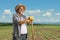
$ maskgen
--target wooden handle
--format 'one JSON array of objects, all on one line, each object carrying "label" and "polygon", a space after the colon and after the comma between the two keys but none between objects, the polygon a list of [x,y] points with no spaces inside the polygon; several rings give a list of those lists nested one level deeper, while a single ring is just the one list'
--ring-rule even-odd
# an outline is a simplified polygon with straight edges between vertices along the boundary
[{"label": "wooden handle", "polygon": [[32,40],[34,40],[34,33],[33,22],[32,23]]}]

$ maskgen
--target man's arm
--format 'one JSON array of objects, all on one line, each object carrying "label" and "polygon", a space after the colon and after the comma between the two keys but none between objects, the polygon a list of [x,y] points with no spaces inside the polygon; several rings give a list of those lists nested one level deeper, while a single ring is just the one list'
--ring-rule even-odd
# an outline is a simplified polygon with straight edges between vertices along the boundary
[{"label": "man's arm", "polygon": [[31,24],[33,22],[27,18],[28,19],[22,20],[21,20],[17,23],[21,24],[28,23],[26,24]]},{"label": "man's arm", "polygon": [[17,20],[19,24],[23,24],[26,23],[31,24],[33,20],[30,19],[25,17],[25,16],[23,17],[26,19],[22,20]]},{"label": "man's arm", "polygon": [[26,20],[21,20],[17,23],[21,24],[26,23]]},{"label": "man's arm", "polygon": [[32,22],[30,20],[26,19],[27,20],[23,20],[19,21],[19,24],[27,23],[30,24]]},{"label": "man's arm", "polygon": [[27,17],[26,19],[26,16],[23,16],[24,20],[20,20],[19,23],[20,24],[26,23],[30,23],[30,19],[29,21]]}]

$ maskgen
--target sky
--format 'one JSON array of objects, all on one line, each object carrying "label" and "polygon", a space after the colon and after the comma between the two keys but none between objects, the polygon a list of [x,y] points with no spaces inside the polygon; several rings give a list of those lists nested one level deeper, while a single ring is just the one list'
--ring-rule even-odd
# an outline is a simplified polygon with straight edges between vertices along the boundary
[{"label": "sky", "polygon": [[19,4],[22,4],[26,6],[26,9],[24,13],[23,14],[27,16],[25,17],[33,16],[34,18],[34,23],[48,23],[46,24],[51,23],[51,24],[54,23],[52,24],[56,23],[60,23],[60,0],[0,0],[0,23],[4,22],[11,23],[12,23],[12,15],[17,13],[15,11],[15,6]]}]

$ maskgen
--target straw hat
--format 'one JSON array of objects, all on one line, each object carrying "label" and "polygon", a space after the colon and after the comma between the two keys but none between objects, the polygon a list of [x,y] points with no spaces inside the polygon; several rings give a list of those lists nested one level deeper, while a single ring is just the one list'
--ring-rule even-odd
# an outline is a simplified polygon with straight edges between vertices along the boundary
[{"label": "straw hat", "polygon": [[23,6],[24,10],[26,9],[25,5],[20,4],[15,7],[15,10],[17,13],[21,6],[22,8]]}]

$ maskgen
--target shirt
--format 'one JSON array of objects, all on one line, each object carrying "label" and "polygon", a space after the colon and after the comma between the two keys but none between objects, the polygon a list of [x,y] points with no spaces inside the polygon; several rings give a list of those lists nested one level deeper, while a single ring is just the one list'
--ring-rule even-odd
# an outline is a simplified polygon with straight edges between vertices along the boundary
[{"label": "shirt", "polygon": [[[21,25],[19,24],[18,24],[18,28],[19,36],[21,35],[19,34],[26,34],[27,32],[27,24],[25,23]],[[22,20],[26,20],[26,18],[23,14],[22,18],[19,14],[16,14],[15,19],[18,23],[19,21]]]}]

